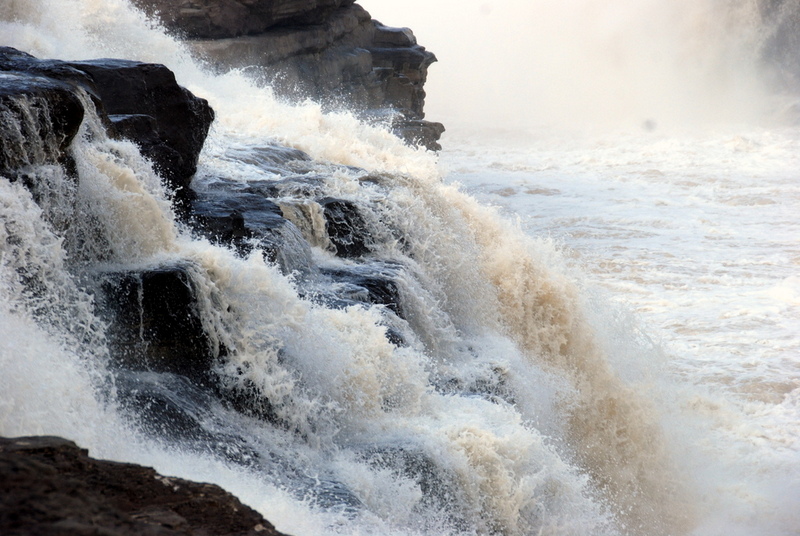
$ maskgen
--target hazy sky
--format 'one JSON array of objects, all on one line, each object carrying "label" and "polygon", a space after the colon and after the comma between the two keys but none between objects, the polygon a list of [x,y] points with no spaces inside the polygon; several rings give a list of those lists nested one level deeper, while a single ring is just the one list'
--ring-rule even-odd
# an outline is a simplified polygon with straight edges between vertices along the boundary
[{"label": "hazy sky", "polygon": [[701,121],[738,120],[759,113],[763,98],[753,58],[755,31],[752,0],[730,0],[726,3],[711,0],[462,0],[358,0],[375,18],[390,26],[407,26],[413,30],[420,44],[435,53],[440,61],[430,68],[426,106],[427,118],[451,121],[497,122],[507,125],[597,123],[638,124],[650,119],[662,124]]}]

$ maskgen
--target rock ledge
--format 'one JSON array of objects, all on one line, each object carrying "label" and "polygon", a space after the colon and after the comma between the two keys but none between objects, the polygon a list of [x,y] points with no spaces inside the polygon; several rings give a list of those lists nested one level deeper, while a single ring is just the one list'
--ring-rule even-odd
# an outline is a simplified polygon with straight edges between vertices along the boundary
[{"label": "rock ledge", "polygon": [[175,535],[258,536],[283,536],[258,513],[218,486],[163,476],[151,468],[131,464],[93,459],[73,442],[57,437],[40,437],[0,438],[0,523],[0,533],[9,536],[37,534],[66,536],[98,534],[119,536],[138,535],[169,536]]}]

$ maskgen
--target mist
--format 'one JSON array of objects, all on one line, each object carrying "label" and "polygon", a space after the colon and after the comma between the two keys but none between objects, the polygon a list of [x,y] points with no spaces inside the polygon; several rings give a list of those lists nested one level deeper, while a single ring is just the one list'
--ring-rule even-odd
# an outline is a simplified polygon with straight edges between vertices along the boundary
[{"label": "mist", "polygon": [[362,4],[375,18],[388,25],[411,27],[421,44],[436,54],[440,62],[431,66],[427,86],[426,114],[429,119],[444,121],[448,126],[479,125],[503,128],[607,126],[651,129],[662,126],[686,126],[738,122],[757,123],[773,116],[782,105],[775,102],[769,87],[770,74],[761,62],[762,45],[769,36],[757,0],[518,0],[457,0],[433,2],[409,0],[400,4],[387,0],[362,0]]}]

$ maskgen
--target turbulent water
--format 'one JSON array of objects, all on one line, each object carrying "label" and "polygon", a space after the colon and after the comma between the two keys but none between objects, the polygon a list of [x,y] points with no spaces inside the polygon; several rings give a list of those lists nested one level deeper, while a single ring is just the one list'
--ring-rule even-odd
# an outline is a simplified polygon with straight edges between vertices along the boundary
[{"label": "turbulent water", "polygon": [[[216,77],[205,74],[174,41],[120,0],[11,1],[0,8],[0,41],[44,58],[122,57],[166,63],[189,90],[209,100],[218,117],[201,159],[195,187],[202,189],[220,175],[246,182],[280,179],[278,170],[259,167],[259,148],[275,142],[304,150],[316,161],[284,172],[323,178],[326,194],[357,202],[376,236],[373,259],[398,272],[405,321],[378,306],[331,308],[313,296],[334,292],[325,281],[285,273],[256,254],[246,258],[193,237],[176,222],[156,177],[131,144],[107,139],[89,118],[72,150],[81,177],[77,189],[53,166],[34,170],[49,189],[47,218],[21,185],[0,180],[0,434],[61,434],[89,448],[92,455],[153,465],[163,473],[219,483],[294,535],[351,534],[643,534],[798,534],[800,502],[800,210],[800,130],[786,124],[785,101],[773,97],[756,53],[763,25],[747,2],[562,2],[514,3],[466,2],[457,16],[504,41],[503,20],[534,29],[520,46],[531,68],[489,61],[468,93],[431,79],[428,114],[451,125],[440,156],[406,147],[384,130],[342,114],[324,114],[317,105],[289,106],[237,73]],[[191,387],[166,374],[152,381],[191,408],[212,436],[231,438],[226,455],[216,446],[164,440],[118,404],[103,331],[83,284],[88,273],[155,266],[189,260],[205,303],[203,322],[233,352],[219,364],[219,378],[248,382],[273,401],[285,426],[279,428],[194,396]],[[296,250],[295,266],[347,267],[328,252],[323,228],[294,216],[311,247]],[[389,9],[364,2],[383,23],[417,26]],[[445,73],[453,49],[427,35],[420,40],[438,54]],[[397,346],[387,338],[387,323],[410,343]],[[512,93],[496,101],[498,77]]]}]

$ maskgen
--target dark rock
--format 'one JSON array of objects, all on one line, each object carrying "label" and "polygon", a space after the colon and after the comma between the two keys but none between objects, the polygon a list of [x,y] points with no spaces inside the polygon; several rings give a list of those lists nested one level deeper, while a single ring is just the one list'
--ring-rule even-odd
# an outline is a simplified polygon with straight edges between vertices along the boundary
[{"label": "dark rock", "polygon": [[[117,133],[134,141],[179,198],[189,195],[188,185],[196,170],[198,158],[214,116],[213,111],[205,100],[196,97],[177,83],[173,73],[163,65],[123,60],[96,60],[77,62],[39,59],[13,48],[0,47],[0,106],[12,120],[3,122],[0,132],[0,169],[16,169],[26,164],[57,163],[68,165],[66,150],[77,132],[85,112],[78,92],[83,91],[91,98],[99,116],[112,135]],[[27,95],[33,99],[32,104],[16,105],[21,95]],[[23,108],[35,112],[27,116],[21,112]]]},{"label": "dark rock", "polygon": [[437,142],[446,129],[441,123],[410,119],[401,119],[394,122],[392,129],[395,134],[408,143],[412,145],[424,147],[436,151],[441,150],[441,145]]},{"label": "dark rock", "polygon": [[281,208],[265,196],[262,190],[269,190],[269,186],[256,182],[246,183],[219,179],[195,191],[196,197],[192,203],[193,215],[191,221],[195,228],[215,243],[232,246],[242,255],[249,254],[255,246],[263,250],[269,261],[278,263],[285,274],[294,273],[307,274],[312,271],[309,246],[294,225],[284,217]]},{"label": "dark rock", "polygon": [[333,198],[324,198],[318,202],[323,209],[326,222],[326,228],[328,236],[335,248],[338,256],[349,258],[359,257],[369,253],[369,244],[373,241],[368,227],[356,204],[351,201]]},{"label": "dark rock", "polygon": [[277,144],[268,144],[261,146],[249,146],[243,149],[228,148],[224,157],[255,166],[263,172],[285,175],[290,170],[304,174],[313,169],[312,159],[308,154],[298,149]]},{"label": "dark rock", "polygon": [[0,438],[0,520],[0,533],[6,536],[50,535],[69,536],[97,534],[124,536],[155,535],[161,536],[180,535],[257,536],[282,535],[258,513],[218,486],[158,475],[153,469],[137,465],[92,459],[87,452],[64,438],[45,437]]},{"label": "dark rock", "polygon": [[[398,134],[408,142],[435,149],[443,127],[435,123],[430,126],[424,122],[424,87],[428,68],[437,58],[418,43],[410,29],[392,28],[373,20],[367,11],[350,1],[331,0],[271,2],[251,2],[244,8],[238,0],[226,0],[231,5],[225,9],[209,0],[194,3],[191,9],[160,0],[136,0],[170,27],[191,38],[189,45],[197,55],[218,70],[243,69],[270,84],[278,94],[301,101],[310,98],[332,109],[348,109],[367,117],[378,115],[377,110],[392,110],[398,117]],[[287,18],[253,15],[260,10],[264,13],[284,13]],[[415,135],[409,131],[423,129]]]},{"label": "dark rock", "polygon": [[[117,116],[114,122],[122,129],[121,133],[139,145],[143,154],[152,160],[156,170],[179,196],[188,191],[188,185],[197,168],[198,157],[215,115],[206,100],[196,97],[176,82],[174,73],[163,65],[123,60],[105,59],[66,63],[67,65],[88,74],[93,80],[106,111],[112,117]],[[141,116],[149,116],[153,120],[146,120]]]},{"label": "dark rock", "polygon": [[168,28],[183,36],[191,38],[221,38],[260,33],[276,25],[287,26],[317,24],[322,23],[331,12],[340,7],[352,4],[355,0],[180,0],[176,1],[164,0],[133,0],[134,5],[152,15],[157,15]]},{"label": "dark rock", "polygon": [[68,158],[67,149],[77,133],[83,119],[84,112],[83,105],[71,86],[60,81],[11,71],[0,73],[0,143],[0,173],[10,177],[27,166],[51,164],[64,164]]},{"label": "dark rock", "polygon": [[[235,38],[194,40],[188,43],[198,55],[219,70],[246,68],[251,72],[260,71],[277,91],[284,95],[326,101],[341,99],[358,103],[373,96],[370,90],[378,90],[376,81],[372,75],[371,57],[366,49],[372,39],[374,29],[368,13],[357,4],[333,12],[320,24],[276,28],[253,35]],[[355,95],[347,95],[348,90]]]},{"label": "dark rock", "polygon": [[75,68],[60,60],[40,59],[19,50],[9,47],[0,47],[0,71],[14,71],[32,76],[41,77],[64,82],[75,88],[79,88],[86,92],[92,100],[96,107],[99,115],[104,118],[104,109],[93,80],[87,73]]},{"label": "dark rock", "polygon": [[378,262],[367,264],[355,265],[347,268],[325,269],[321,272],[332,281],[335,285],[337,299],[342,300],[342,306],[351,305],[355,303],[382,305],[386,307],[399,317],[404,318],[404,312],[402,306],[400,288],[396,281],[403,266],[393,263]]},{"label": "dark rock", "polygon": [[129,369],[176,373],[201,382],[207,382],[214,361],[226,351],[212,335],[206,332],[202,320],[197,289],[188,265],[158,267],[147,271],[106,273],[99,276],[98,302],[102,313],[109,325],[108,330],[113,361],[118,365]]},{"label": "dark rock", "polygon": [[211,452],[222,458],[241,465],[250,466],[258,465],[260,455],[248,445],[246,440],[232,431],[222,419],[226,415],[221,406],[219,394],[215,389],[201,386],[187,378],[176,374],[121,369],[115,372],[115,383],[117,399],[122,410],[127,413],[138,429],[158,438],[178,442],[182,448],[206,453]]}]

